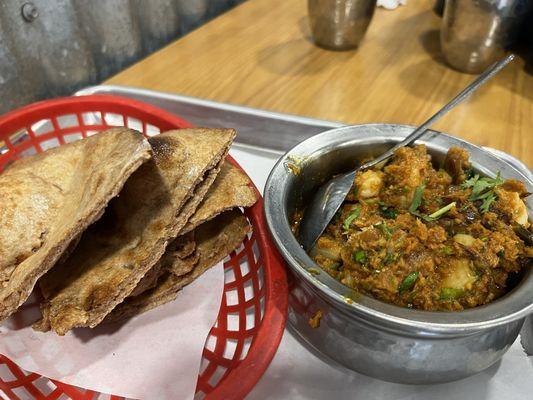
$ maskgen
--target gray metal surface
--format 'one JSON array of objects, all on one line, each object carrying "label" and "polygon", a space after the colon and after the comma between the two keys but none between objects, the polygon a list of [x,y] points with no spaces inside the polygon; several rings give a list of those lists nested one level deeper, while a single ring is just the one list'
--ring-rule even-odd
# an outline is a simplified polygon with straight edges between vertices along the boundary
[{"label": "gray metal surface", "polygon": [[[522,282],[507,295],[489,305],[454,313],[427,312],[394,306],[360,294],[355,300],[346,300],[354,295],[352,291],[324,272],[310,274],[307,269],[316,265],[296,241],[290,227],[289,216],[306,203],[322,181],[352,168],[357,159],[372,157],[384,151],[392,143],[401,141],[412,131],[413,127],[381,124],[370,124],[342,128],[326,132],[309,139],[292,149],[280,159],[272,171],[265,188],[265,213],[269,229],[277,246],[289,265],[292,276],[292,282],[289,303],[289,322],[308,343],[331,358],[352,369],[382,379],[396,382],[417,384],[444,382],[463,378],[485,369],[498,360],[515,340],[526,316],[533,311],[533,270],[527,271]],[[456,138],[433,131],[418,142],[425,143],[436,162],[442,161],[449,146],[460,146],[470,151],[472,164],[481,173],[493,177],[498,170],[505,177],[524,181],[529,191],[533,191],[533,182],[508,164],[487,151]],[[319,328],[311,329],[307,321],[319,308],[324,314]],[[300,171],[295,175],[287,165],[296,163]],[[533,199],[527,202],[530,217]]]},{"label": "gray metal surface", "polygon": [[1,0],[0,5],[0,94],[3,100],[0,104],[0,114],[19,106],[45,98],[69,94],[78,89],[104,79],[205,22],[243,0],[31,0]]},{"label": "gray metal surface", "polygon": [[257,147],[263,149],[265,148],[284,152],[303,140],[329,129],[344,126],[340,123],[301,117],[215,102],[191,97],[128,87],[102,85],[87,88],[79,91],[75,95],[94,94],[110,94],[128,97],[154,105],[177,115],[197,126],[210,127],[232,127],[238,130],[237,142]]},{"label": "gray metal surface", "polygon": [[366,32],[374,13],[376,6],[376,0],[308,0],[308,10],[309,20],[314,42],[319,46],[329,49],[336,50],[348,50],[358,47]]},{"label": "gray metal surface", "polygon": [[478,0],[474,1],[454,0],[447,0],[445,4],[441,30],[441,46],[444,57],[448,64],[461,71],[471,73],[479,73],[491,64],[503,57],[505,53],[514,42],[523,25],[525,18],[533,5],[530,0]]}]

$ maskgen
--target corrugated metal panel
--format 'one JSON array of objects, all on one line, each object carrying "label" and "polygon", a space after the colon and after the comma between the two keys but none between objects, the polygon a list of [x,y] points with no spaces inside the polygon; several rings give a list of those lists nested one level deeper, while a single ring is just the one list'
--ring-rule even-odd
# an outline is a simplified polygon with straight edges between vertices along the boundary
[{"label": "corrugated metal panel", "polygon": [[150,53],[164,45],[180,35],[181,29],[180,23],[181,19],[178,11],[177,2],[174,0],[154,0],[150,1],[142,0],[133,0],[134,5],[133,9],[136,11],[142,34],[142,39],[144,51]]},{"label": "corrugated metal panel", "polygon": [[[81,87],[99,82],[194,28],[243,0],[36,0],[0,0],[0,94],[2,98],[0,113],[30,102],[49,97],[69,94]],[[24,6],[26,14],[21,13]]]}]

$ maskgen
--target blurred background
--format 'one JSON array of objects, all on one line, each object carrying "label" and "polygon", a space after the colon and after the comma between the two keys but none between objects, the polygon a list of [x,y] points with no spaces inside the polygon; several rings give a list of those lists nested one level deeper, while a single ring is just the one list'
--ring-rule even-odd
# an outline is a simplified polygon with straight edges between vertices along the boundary
[{"label": "blurred background", "polygon": [[0,96],[0,114],[20,106],[45,98],[71,94],[78,89],[103,80],[245,0],[46,0],[34,0],[30,2],[21,0],[0,0]]},{"label": "blurred background", "polygon": [[[47,98],[71,94],[81,88],[103,81],[134,63],[244,1],[239,0],[0,0],[0,94],[3,100],[0,104],[0,114],[25,104]],[[437,45],[445,63],[452,69],[472,74],[479,73],[510,49],[521,54],[527,61],[526,72],[530,72],[533,43],[533,0],[426,0],[427,9],[431,9],[441,17],[440,39],[432,40],[432,45]],[[318,46],[335,51],[357,49],[373,17],[376,4],[389,8],[415,6],[407,0],[308,0],[308,13],[313,39]],[[289,64],[291,57],[283,61]],[[272,2],[274,11],[277,2]],[[176,71],[181,67],[177,62]]]}]

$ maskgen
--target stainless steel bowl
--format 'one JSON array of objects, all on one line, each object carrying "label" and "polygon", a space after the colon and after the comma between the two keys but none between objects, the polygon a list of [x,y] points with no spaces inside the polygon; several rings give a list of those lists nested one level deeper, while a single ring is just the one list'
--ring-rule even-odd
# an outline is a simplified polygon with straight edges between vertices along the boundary
[{"label": "stainless steel bowl", "polygon": [[376,6],[376,0],[308,0],[308,12],[310,25],[314,40],[317,45],[332,50],[345,50],[354,49],[358,47],[366,32],[374,13]]},{"label": "stainless steel bowl", "polygon": [[[336,173],[345,172],[354,167],[358,159],[379,154],[394,143],[404,138],[413,128],[408,126],[379,124],[369,124],[334,129],[307,139],[285,154],[276,165],[269,176],[265,191],[265,213],[268,226],[274,240],[290,269],[289,323],[305,342],[324,355],[355,371],[391,382],[419,384],[446,382],[463,378],[481,371],[498,361],[515,340],[522,326],[525,316],[533,311],[533,270],[529,268],[520,283],[505,296],[488,305],[460,312],[430,312],[403,308],[382,302],[364,295],[357,295],[323,271],[317,275],[309,273],[308,268],[317,266],[299,245],[290,228],[290,218],[294,211],[302,207],[321,183]],[[533,193],[533,184],[512,166],[485,150],[459,139],[437,132],[431,132],[418,142],[426,144],[435,161],[440,163],[450,146],[458,146],[469,150],[474,168],[483,175],[494,176],[499,170],[504,178],[514,178],[524,181],[529,191]],[[319,328],[310,328],[309,320],[319,309],[324,313]],[[530,217],[532,204],[530,199],[527,204]]]}]

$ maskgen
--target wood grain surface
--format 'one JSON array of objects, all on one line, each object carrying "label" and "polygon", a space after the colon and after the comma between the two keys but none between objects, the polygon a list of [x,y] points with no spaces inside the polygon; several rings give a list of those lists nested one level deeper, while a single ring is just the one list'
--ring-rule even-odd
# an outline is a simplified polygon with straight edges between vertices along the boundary
[{"label": "wood grain surface", "polygon": [[[324,50],[313,45],[308,25],[305,0],[249,0],[110,79],[106,83],[139,87],[187,95],[241,105],[349,123],[385,122],[418,125],[472,80],[473,76],[455,71],[445,65],[440,52],[439,37],[440,18],[431,11],[432,2],[427,0],[410,0],[407,5],[392,11],[378,9],[363,42],[357,51],[337,52]],[[479,145],[489,146],[508,152],[533,167],[533,132],[533,77],[524,71],[524,62],[518,59],[472,97],[445,117],[435,128],[456,135]]]}]

